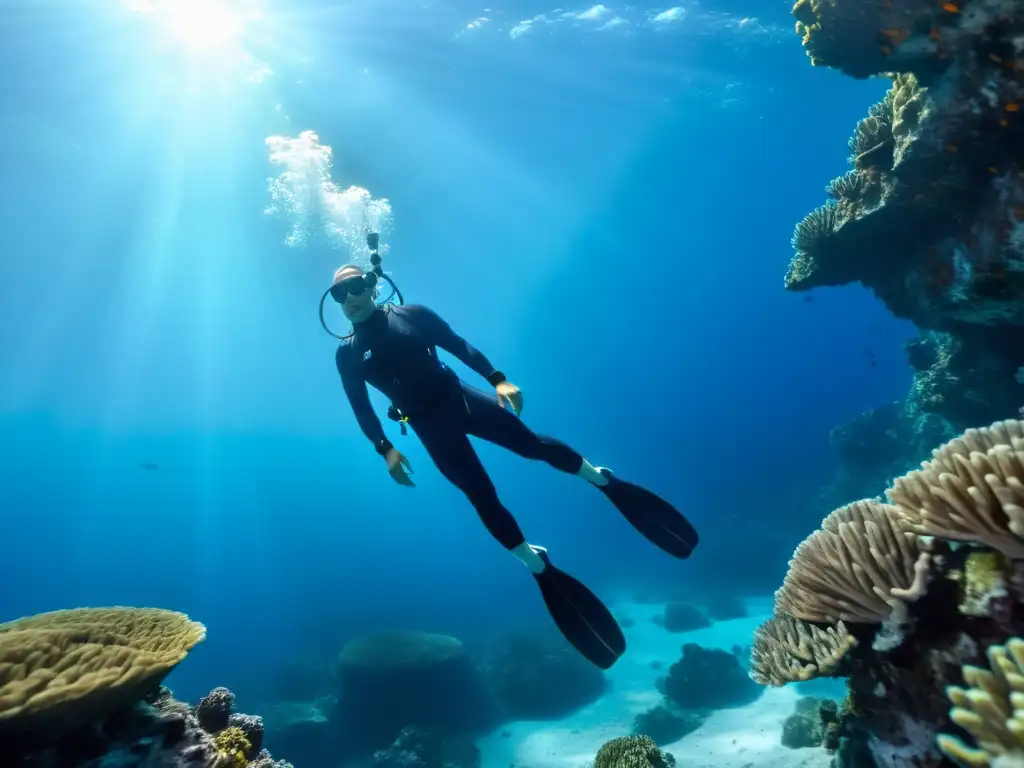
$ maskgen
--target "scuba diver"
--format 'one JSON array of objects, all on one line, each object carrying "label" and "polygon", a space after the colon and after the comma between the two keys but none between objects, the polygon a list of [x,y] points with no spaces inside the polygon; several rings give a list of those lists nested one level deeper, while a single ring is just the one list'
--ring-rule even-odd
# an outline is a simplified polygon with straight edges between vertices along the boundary
[{"label": "scuba diver", "polygon": [[[397,483],[412,486],[409,460],[389,441],[371,405],[367,385],[372,386],[390,399],[389,418],[400,423],[404,435],[409,424],[442,475],[465,494],[491,535],[532,572],[551,616],[566,639],[584,656],[601,669],[608,669],[626,651],[623,632],[607,607],[584,584],[552,564],[545,548],[528,543],[515,518],[502,503],[468,436],[484,439],[528,459],[543,461],[566,474],[579,476],[600,490],[641,534],[676,558],[688,558],[699,540],[696,531],[681,513],[654,493],[615,477],[610,470],[592,465],[580,453],[556,438],[534,433],[519,417],[523,404],[521,391],[478,350],[450,328],[438,314],[422,305],[406,305],[392,279],[381,271],[377,233],[367,235],[371,265],[369,272],[354,264],[341,266],[320,301],[320,322],[331,335],[342,340],[336,351],[336,366],[356,420]],[[490,395],[467,384],[437,356],[437,348],[444,349],[486,380],[495,392]],[[347,337],[334,334],[324,321],[324,303],[328,295],[339,305],[354,329]],[[391,285],[391,295],[378,304],[381,281]]]}]

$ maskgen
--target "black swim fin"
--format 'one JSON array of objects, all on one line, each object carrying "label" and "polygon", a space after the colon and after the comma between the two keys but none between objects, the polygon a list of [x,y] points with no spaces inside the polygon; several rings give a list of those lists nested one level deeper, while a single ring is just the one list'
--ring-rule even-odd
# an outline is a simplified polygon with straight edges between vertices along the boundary
[{"label": "black swim fin", "polygon": [[602,670],[608,670],[626,650],[626,643],[623,633],[613,615],[597,596],[578,580],[552,565],[546,551],[542,547],[531,546],[545,564],[545,570],[534,576],[540,588],[545,603],[558,628],[569,642],[587,659]]},{"label": "black swim fin", "polygon": [[695,528],[680,511],[656,494],[639,486],[618,479],[608,469],[600,468],[600,473],[608,479],[608,484],[598,487],[612,502],[629,523],[651,542],[674,557],[685,559],[689,557],[699,542],[699,536]]}]

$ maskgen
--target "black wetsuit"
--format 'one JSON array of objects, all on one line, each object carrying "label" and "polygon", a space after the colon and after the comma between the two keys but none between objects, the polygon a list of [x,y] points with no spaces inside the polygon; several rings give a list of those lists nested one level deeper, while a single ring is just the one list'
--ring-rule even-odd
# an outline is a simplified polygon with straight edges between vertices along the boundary
[{"label": "black wetsuit", "polygon": [[534,433],[512,412],[503,408],[495,397],[467,385],[437,357],[436,347],[447,351],[495,386],[504,379],[483,354],[455,333],[442,318],[422,305],[379,308],[370,319],[357,325],[354,337],[337,348],[336,363],[347,395],[361,429],[382,456],[393,448],[371,406],[366,385],[371,385],[388,397],[407,419],[441,473],[467,496],[491,534],[508,550],[521,545],[526,540],[512,515],[500,502],[492,482],[467,437],[471,435],[489,441],[526,458],[543,461],[567,473],[578,473],[583,463],[581,455],[559,440]]}]

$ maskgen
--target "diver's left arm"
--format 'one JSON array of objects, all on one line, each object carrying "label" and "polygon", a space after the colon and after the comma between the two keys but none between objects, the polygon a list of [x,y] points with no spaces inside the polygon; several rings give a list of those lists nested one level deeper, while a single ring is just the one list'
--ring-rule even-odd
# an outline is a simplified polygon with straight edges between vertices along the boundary
[{"label": "diver's left arm", "polygon": [[462,337],[453,331],[446,321],[430,309],[421,305],[410,306],[406,305],[405,310],[417,328],[424,332],[431,343],[455,356],[459,360],[488,381],[494,388],[506,380],[504,374],[493,366],[487,357]]}]

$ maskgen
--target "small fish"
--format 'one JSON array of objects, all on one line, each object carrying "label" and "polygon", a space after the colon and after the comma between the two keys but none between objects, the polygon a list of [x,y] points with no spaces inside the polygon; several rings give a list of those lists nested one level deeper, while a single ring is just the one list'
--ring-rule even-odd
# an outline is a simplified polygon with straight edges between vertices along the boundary
[{"label": "small fish", "polygon": [[154,463],[140,463],[140,468],[144,470],[158,470],[158,465]]}]

